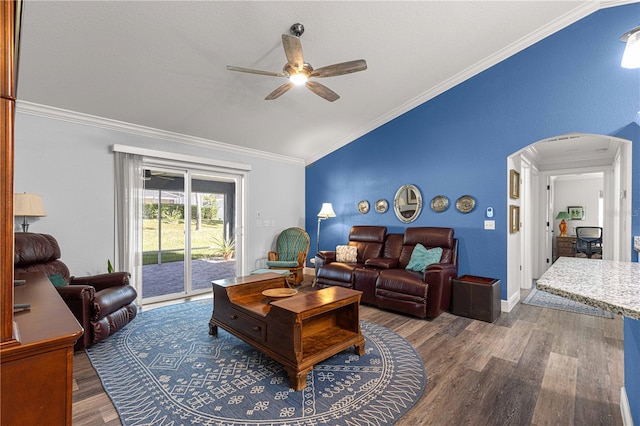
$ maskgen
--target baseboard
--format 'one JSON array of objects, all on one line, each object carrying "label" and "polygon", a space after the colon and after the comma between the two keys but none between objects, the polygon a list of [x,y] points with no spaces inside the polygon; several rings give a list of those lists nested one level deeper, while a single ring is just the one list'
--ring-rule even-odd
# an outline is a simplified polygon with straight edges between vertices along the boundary
[{"label": "baseboard", "polygon": [[620,397],[620,407],[623,424],[625,426],[633,426],[633,421],[627,396],[625,387],[622,387]]},{"label": "baseboard", "polygon": [[504,312],[509,312],[516,306],[520,299],[520,292],[519,291],[514,294],[514,296],[513,294],[509,300],[501,300],[501,311]]},{"label": "baseboard", "polygon": [[304,275],[311,275],[315,276],[315,268],[304,267],[303,272]]}]

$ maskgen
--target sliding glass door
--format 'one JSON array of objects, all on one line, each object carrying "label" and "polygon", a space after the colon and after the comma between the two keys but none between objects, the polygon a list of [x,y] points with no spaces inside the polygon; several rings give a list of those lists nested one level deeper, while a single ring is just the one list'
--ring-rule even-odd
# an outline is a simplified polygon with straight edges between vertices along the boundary
[{"label": "sliding glass door", "polygon": [[237,177],[219,172],[189,169],[175,169],[162,165],[144,164],[144,190],[142,232],[143,257],[142,280],[142,300],[146,303],[191,296],[211,291],[211,280],[236,276],[238,254],[235,235],[237,219]]}]

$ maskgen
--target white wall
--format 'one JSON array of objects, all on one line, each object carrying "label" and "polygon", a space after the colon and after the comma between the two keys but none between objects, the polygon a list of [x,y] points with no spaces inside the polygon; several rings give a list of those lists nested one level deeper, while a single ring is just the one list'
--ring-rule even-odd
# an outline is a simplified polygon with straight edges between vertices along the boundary
[{"label": "white wall", "polygon": [[[246,189],[246,248],[245,269],[250,272],[274,245],[275,238],[283,228],[294,226],[304,227],[304,207],[305,169],[303,160],[275,156],[256,152],[242,152],[224,147],[208,148],[185,137],[186,143],[180,143],[180,135],[171,135],[158,131],[125,125],[68,113],[36,114],[29,108],[21,108],[19,103],[16,116],[15,137],[15,192],[41,193],[48,216],[33,221],[29,231],[52,234],[61,245],[62,259],[69,267],[73,276],[106,272],[107,259],[114,259],[115,218],[114,213],[114,156],[109,149],[114,143],[250,165],[252,169],[248,174]],[[256,226],[257,211],[274,226]],[[16,218],[16,231],[20,231],[21,218]]]},{"label": "white wall", "polygon": [[559,226],[560,220],[555,220],[555,217],[559,211],[567,211],[567,206],[584,206],[585,210],[585,216],[584,220],[566,220],[567,226],[567,235],[571,236],[575,234],[575,227],[582,226],[599,226],[599,194],[603,192],[604,186],[604,177],[601,175],[588,177],[576,176],[569,176],[557,178],[554,185],[554,232],[555,235],[559,235]]}]

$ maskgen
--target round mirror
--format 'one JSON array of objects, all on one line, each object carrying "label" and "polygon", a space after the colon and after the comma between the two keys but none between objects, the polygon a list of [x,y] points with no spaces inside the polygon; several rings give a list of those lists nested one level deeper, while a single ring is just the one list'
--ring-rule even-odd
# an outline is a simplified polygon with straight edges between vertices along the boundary
[{"label": "round mirror", "polygon": [[414,185],[409,184],[401,186],[396,193],[394,200],[394,207],[395,213],[399,220],[406,223],[410,223],[416,220],[420,213],[422,208],[422,198],[419,189]]}]

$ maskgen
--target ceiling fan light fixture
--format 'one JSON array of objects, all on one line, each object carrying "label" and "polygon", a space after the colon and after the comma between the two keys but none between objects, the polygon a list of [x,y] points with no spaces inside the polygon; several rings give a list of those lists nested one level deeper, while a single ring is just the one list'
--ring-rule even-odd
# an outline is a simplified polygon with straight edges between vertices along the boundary
[{"label": "ceiling fan light fixture", "polygon": [[621,67],[631,69],[640,68],[640,27],[639,25],[621,36],[620,41],[626,43],[626,44],[621,63]]},{"label": "ceiling fan light fixture", "polygon": [[297,86],[305,85],[308,80],[308,76],[304,73],[300,72],[301,73],[296,73],[291,75],[289,78],[290,82]]}]

